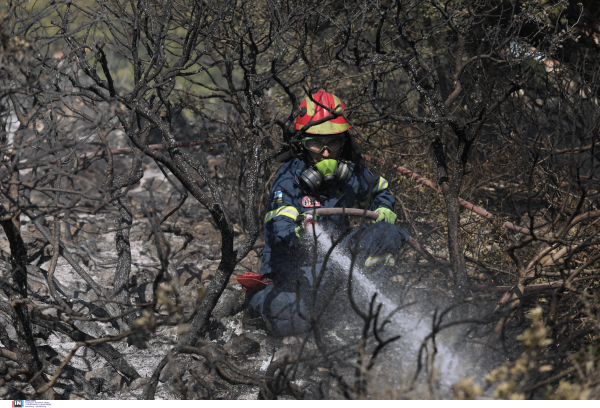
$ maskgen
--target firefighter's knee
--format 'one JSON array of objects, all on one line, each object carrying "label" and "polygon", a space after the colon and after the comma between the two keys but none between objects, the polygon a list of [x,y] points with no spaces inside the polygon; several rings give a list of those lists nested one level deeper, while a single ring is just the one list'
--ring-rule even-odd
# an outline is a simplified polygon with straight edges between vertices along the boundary
[{"label": "firefighter's knee", "polygon": [[[297,299],[297,294],[294,292],[285,291],[276,285],[269,285],[268,287],[254,295],[248,304],[248,308],[252,314],[260,316],[263,320],[268,331],[272,334],[278,336],[284,336],[298,334],[308,330],[309,324],[299,315],[307,312],[307,308],[303,299]],[[298,304],[300,306],[300,314],[298,309]]]}]

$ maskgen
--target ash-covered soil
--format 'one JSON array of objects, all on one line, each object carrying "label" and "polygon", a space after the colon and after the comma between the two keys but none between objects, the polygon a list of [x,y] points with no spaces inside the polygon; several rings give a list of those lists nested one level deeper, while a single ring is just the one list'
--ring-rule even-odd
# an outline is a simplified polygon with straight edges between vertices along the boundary
[{"label": "ash-covered soil", "polygon": [[[185,332],[185,327],[164,326],[144,336],[145,349],[129,345],[126,339],[110,343],[142,377],[131,383],[112,368],[105,359],[89,348],[79,349],[55,388],[66,399],[127,399],[139,397],[147,380],[161,359]],[[220,234],[213,225],[208,212],[194,198],[189,198],[177,213],[164,222],[165,235],[171,247],[169,272],[176,272],[175,287],[186,315],[195,307],[200,287],[209,285],[220,259]],[[275,351],[286,345],[268,337],[260,330],[244,331],[241,322],[245,293],[234,278],[249,270],[257,271],[260,265],[258,255],[262,246],[260,237],[253,251],[237,266],[224,295],[214,312],[213,327],[207,338],[208,346],[246,372],[264,373]],[[130,303],[137,304],[152,301],[152,284],[160,269],[160,262],[145,210],[150,208],[150,189],[157,209],[167,210],[175,205],[180,196],[153,163],[147,163],[143,180],[126,193],[134,218],[130,236],[132,261],[129,285]],[[94,214],[78,213],[71,216],[71,240],[65,236],[67,224],[62,223],[62,240],[81,266],[107,294],[114,291],[114,276],[118,258],[115,243],[114,221],[118,215],[114,208],[107,206]],[[255,399],[259,388],[244,385],[231,385],[220,379],[201,357],[184,355],[175,357],[174,364],[187,387],[186,398]],[[29,296],[39,307],[52,303],[45,279],[51,261],[52,249],[27,217],[21,216],[21,230],[31,258],[28,272]],[[98,298],[96,294],[63,257],[59,257],[55,273],[59,291],[76,310],[85,304]],[[65,334],[34,326],[37,344],[52,373],[75,345],[75,341]],[[155,398],[176,399],[184,397],[168,365],[161,375]],[[95,338],[117,334],[119,330],[109,323],[90,323],[80,329]],[[14,383],[0,387],[0,398],[15,399],[34,390],[26,383]],[[5,272],[10,271],[10,246],[3,233],[0,237],[2,253],[2,266]],[[0,312],[0,324],[6,327],[8,337],[14,339],[16,335],[6,314]],[[225,164],[223,157],[207,155],[206,159],[211,167]],[[0,363],[0,375],[5,375],[14,365],[11,361],[2,359]],[[84,389],[73,379],[79,376],[85,378],[91,387]],[[195,384],[191,371],[204,380],[206,387]],[[236,228],[236,241],[243,239],[240,228]]]},{"label": "ash-covered soil", "polygon": [[[144,388],[159,362],[187,331],[185,325],[164,326],[138,337],[138,341],[119,340],[110,343],[142,377],[131,382],[107,363],[105,359],[88,347],[80,348],[54,387],[63,399],[136,399],[141,397]],[[280,358],[297,355],[302,340],[294,337],[279,339],[268,336],[260,327],[243,325],[244,292],[235,278],[247,271],[257,272],[260,266],[260,251],[265,244],[261,233],[253,249],[237,267],[224,294],[214,311],[209,333],[197,346],[230,363],[238,369],[258,378],[265,375],[270,363]],[[177,212],[163,223],[163,230],[171,249],[169,272],[174,276],[175,290],[185,315],[189,314],[197,304],[199,292],[212,281],[220,259],[220,235],[207,210],[190,196]],[[143,180],[128,191],[127,196],[134,217],[130,235],[132,264],[128,288],[130,304],[142,304],[153,300],[152,285],[161,268],[154,237],[148,217],[148,210],[154,208],[166,215],[181,197],[154,163],[147,162]],[[62,223],[62,239],[79,264],[106,293],[113,294],[115,273],[118,258],[115,243],[114,221],[119,217],[116,209],[109,205],[94,213],[72,213],[71,224]],[[179,355],[162,371],[155,399],[257,399],[259,387],[243,384],[233,384],[221,378],[202,356]],[[342,356],[334,367],[301,363],[296,374],[298,386],[315,393],[314,397],[343,398],[339,387],[333,386],[324,391],[322,386],[343,377],[352,385],[360,325],[355,320],[348,326],[344,321],[335,327],[336,331],[324,334],[328,347],[338,350]],[[408,273],[395,276],[384,285],[390,291],[403,296],[405,304],[416,300],[433,303],[430,308],[442,306],[451,297],[447,288],[435,281],[438,272],[419,270],[413,254],[404,252],[403,261],[397,264],[400,270],[406,269]],[[39,306],[53,304],[45,282],[52,255],[52,246],[48,244],[27,217],[21,216],[21,230],[31,258],[28,270],[29,297]],[[59,293],[75,308],[89,313],[88,303],[99,298],[64,258],[59,256],[55,274]],[[37,345],[50,373],[54,372],[77,342],[63,333],[34,325]],[[109,322],[77,323],[80,330],[96,338],[119,334],[119,329]],[[0,387],[0,396],[4,399],[23,399],[34,391],[27,383],[18,381]],[[223,155],[204,155],[212,177],[221,177],[219,171],[228,165]],[[3,234],[0,239],[4,272],[10,267],[10,248]],[[6,327],[9,339],[16,337],[7,315],[0,312],[0,323]],[[0,375],[5,375],[15,364],[0,358]],[[235,224],[236,246],[245,237],[242,228]],[[313,339],[302,345],[305,354],[316,349]],[[125,161],[120,159],[120,170],[126,171]],[[387,372],[387,380],[394,380],[394,375]],[[94,311],[96,317],[106,317],[99,311]],[[425,288],[433,289],[432,294],[426,294]],[[32,195],[32,201],[44,199]],[[346,316],[353,314],[347,306]],[[406,359],[399,354],[393,358]]]}]

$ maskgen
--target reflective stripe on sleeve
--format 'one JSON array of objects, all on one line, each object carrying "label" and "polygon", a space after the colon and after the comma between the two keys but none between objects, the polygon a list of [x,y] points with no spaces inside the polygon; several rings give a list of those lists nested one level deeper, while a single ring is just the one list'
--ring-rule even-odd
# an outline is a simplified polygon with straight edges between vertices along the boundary
[{"label": "reflective stripe on sleeve", "polygon": [[379,177],[379,181],[378,186],[376,192],[383,191],[381,190],[387,189],[389,184],[387,180],[386,181],[383,177]]},{"label": "reflective stripe on sleeve", "polygon": [[269,222],[269,221],[278,216],[286,216],[291,218],[295,220],[299,214],[298,210],[295,208],[291,206],[283,206],[267,213],[265,217],[265,223]]}]

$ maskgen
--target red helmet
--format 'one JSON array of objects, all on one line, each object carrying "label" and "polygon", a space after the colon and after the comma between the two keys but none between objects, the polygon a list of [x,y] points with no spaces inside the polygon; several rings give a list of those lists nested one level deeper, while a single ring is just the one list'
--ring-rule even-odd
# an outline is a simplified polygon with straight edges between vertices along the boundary
[{"label": "red helmet", "polygon": [[[297,118],[295,125],[295,130],[300,130],[311,121],[317,121],[331,115],[330,111],[339,111],[345,108],[345,104],[337,97],[332,94],[328,93],[322,88],[312,96],[314,100],[328,109],[324,109],[315,103],[308,97],[300,104],[300,109],[306,108],[306,112],[304,115],[300,114]],[[307,134],[324,135],[343,133],[351,127],[343,116],[339,116],[328,121],[310,127],[306,132]]]}]

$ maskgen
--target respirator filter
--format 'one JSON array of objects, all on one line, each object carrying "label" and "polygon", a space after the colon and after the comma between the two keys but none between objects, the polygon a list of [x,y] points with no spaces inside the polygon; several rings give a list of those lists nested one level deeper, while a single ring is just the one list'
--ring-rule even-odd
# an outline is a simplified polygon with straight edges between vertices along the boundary
[{"label": "respirator filter", "polygon": [[342,160],[325,159],[315,165],[304,171],[300,177],[301,184],[310,191],[317,191],[323,184],[327,184],[339,180],[345,183],[349,182],[354,168],[354,163]]}]

